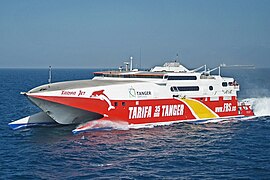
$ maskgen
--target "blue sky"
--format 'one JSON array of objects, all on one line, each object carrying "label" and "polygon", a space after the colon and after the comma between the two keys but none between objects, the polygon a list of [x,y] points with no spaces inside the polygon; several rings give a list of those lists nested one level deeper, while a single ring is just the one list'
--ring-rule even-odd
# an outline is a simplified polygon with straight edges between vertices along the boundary
[{"label": "blue sky", "polygon": [[132,0],[43,0],[0,0],[0,67],[8,67],[47,68],[50,64],[54,67],[95,68],[118,67],[131,56],[134,56],[135,65],[139,66],[140,52],[141,48],[141,66],[147,68],[175,58],[178,53],[183,64],[191,68],[205,64],[215,66],[221,63],[232,64],[253,64],[257,67],[270,67],[270,0]]}]

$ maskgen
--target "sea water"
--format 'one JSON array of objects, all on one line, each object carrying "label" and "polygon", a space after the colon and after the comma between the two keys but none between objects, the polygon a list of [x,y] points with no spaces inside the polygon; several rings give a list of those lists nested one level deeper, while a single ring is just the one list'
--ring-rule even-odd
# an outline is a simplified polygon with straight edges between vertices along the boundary
[{"label": "sea water", "polygon": [[[216,123],[195,124],[183,123],[154,127],[137,129],[119,128],[102,131],[93,131],[74,135],[72,131],[75,125],[29,128],[13,131],[6,125],[11,121],[39,112],[38,108],[31,104],[20,92],[29,90],[34,87],[47,83],[48,79],[48,69],[0,69],[0,132],[0,179],[135,179],[239,179],[270,179],[270,173],[270,69],[235,69],[222,71],[223,75],[234,77],[240,85],[239,99],[251,101],[257,117],[239,120],[231,119]],[[53,69],[53,82],[59,81],[91,78],[94,70],[84,69]]]}]

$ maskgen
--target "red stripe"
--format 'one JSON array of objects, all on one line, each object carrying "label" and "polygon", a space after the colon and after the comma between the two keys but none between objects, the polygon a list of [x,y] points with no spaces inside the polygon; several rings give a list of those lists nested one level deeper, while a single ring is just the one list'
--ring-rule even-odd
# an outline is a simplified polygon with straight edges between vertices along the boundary
[{"label": "red stripe", "polygon": [[[111,100],[112,105],[115,106],[115,109],[108,110],[109,105],[106,101],[94,98],[63,97],[49,96],[30,96],[37,98],[61,104],[77,108],[84,110],[98,113],[104,115],[105,113],[108,117],[105,116],[104,119],[115,120],[120,120],[128,122],[130,124],[139,124],[148,123],[163,122],[185,120],[192,119],[196,119],[187,105],[180,100],[172,98],[173,99],[161,99],[139,100]],[[225,103],[229,103],[233,106],[236,106],[238,109],[236,97],[233,97],[232,100],[224,100],[221,98],[217,101],[209,101],[209,99],[203,98],[195,98],[210,108],[214,113],[216,107],[223,107]],[[220,117],[233,116],[238,116],[238,110],[234,111],[226,112],[216,112]],[[160,108],[159,117],[155,117],[154,115],[158,107]],[[169,114],[166,110],[170,107],[173,107],[173,112],[170,111]],[[144,110],[144,115],[143,115],[137,111]],[[183,105],[183,114],[181,114],[181,108]],[[145,111],[150,114],[146,114],[149,116],[145,116]],[[117,107],[115,103],[118,103]],[[149,113],[149,109],[152,111]]]}]

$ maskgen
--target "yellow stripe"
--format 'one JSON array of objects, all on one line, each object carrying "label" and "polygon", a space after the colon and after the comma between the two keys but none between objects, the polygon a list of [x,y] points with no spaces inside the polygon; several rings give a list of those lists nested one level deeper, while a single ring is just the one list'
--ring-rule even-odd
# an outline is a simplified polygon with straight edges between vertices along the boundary
[{"label": "yellow stripe", "polygon": [[217,116],[213,111],[206,107],[207,106],[198,101],[193,99],[180,99],[185,102],[189,105],[189,106],[200,119],[211,118],[217,118]]}]

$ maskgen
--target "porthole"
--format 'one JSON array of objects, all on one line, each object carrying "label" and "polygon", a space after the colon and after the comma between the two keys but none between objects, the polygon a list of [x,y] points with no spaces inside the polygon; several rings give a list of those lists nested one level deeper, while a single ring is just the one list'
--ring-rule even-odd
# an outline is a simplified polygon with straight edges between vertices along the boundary
[{"label": "porthole", "polygon": [[209,86],[209,90],[212,91],[213,90],[213,86]]},{"label": "porthole", "polygon": [[177,87],[173,86],[170,88],[172,92],[177,92],[178,91]]},{"label": "porthole", "polygon": [[225,87],[227,87],[228,83],[227,85],[227,82],[222,82],[222,86]]}]

